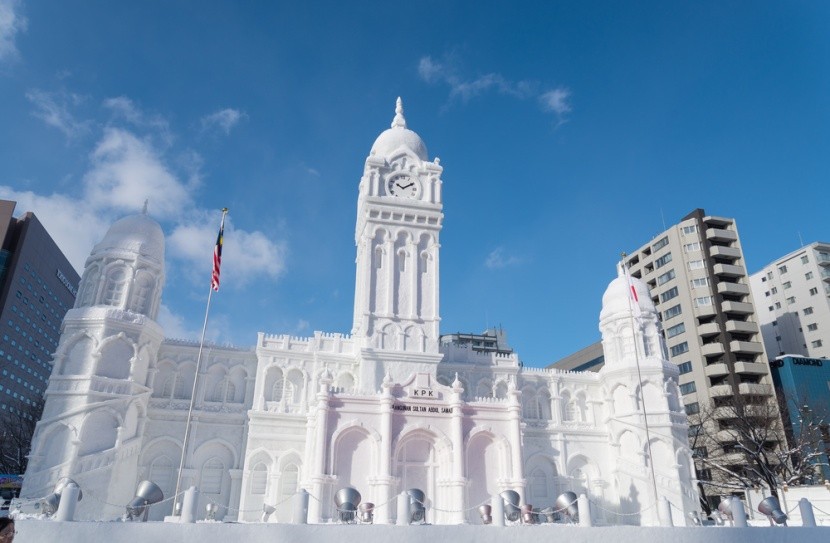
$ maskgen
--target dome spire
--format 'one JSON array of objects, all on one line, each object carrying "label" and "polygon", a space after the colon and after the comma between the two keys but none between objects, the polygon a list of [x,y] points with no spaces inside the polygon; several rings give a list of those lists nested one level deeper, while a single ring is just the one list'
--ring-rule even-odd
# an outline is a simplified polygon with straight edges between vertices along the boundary
[{"label": "dome spire", "polygon": [[403,109],[402,100],[399,96],[396,101],[395,116],[390,127],[394,128],[396,127],[405,128],[407,127]]}]

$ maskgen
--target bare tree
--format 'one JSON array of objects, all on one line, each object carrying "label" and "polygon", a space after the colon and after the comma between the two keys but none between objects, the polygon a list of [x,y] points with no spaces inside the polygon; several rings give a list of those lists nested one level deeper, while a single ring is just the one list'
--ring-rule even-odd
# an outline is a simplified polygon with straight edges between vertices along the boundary
[{"label": "bare tree", "polygon": [[[814,411],[804,412],[798,432],[789,431],[789,425],[783,424],[778,402],[771,396],[732,395],[713,399],[712,403],[689,417],[690,438],[701,487],[702,501],[711,493],[718,496],[764,485],[773,495],[777,495],[776,488],[785,484],[790,485],[809,483],[817,477],[820,466],[827,464],[827,452],[822,441],[823,432],[827,432],[827,417]],[[706,507],[707,511],[715,501],[710,498]]]},{"label": "bare tree", "polygon": [[31,443],[36,424],[42,415],[43,407],[43,399],[30,406],[19,400],[8,404],[7,409],[0,411],[0,473],[16,475],[22,475],[26,470]]}]

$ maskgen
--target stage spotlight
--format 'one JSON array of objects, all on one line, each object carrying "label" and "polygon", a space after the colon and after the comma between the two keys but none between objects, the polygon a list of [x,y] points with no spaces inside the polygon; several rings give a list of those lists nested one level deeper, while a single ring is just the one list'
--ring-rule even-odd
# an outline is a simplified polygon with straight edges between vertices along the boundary
[{"label": "stage spotlight", "polygon": [[406,491],[409,497],[410,505],[410,524],[415,523],[423,523],[425,520],[425,495],[420,489],[414,488]]},{"label": "stage spotlight", "polygon": [[521,506],[521,513],[522,523],[527,524],[535,524],[535,515],[532,508],[532,505],[526,504]]},{"label": "stage spotlight", "polygon": [[521,514],[520,505],[520,496],[516,491],[510,490],[505,490],[499,494],[504,503],[505,518],[509,521],[514,522],[519,520]]},{"label": "stage spotlight", "polygon": [[271,514],[275,513],[275,507],[268,504],[263,504],[263,513],[262,513],[260,521],[264,523],[265,522],[267,522]]},{"label": "stage spotlight", "polygon": [[[60,503],[61,496],[65,488],[70,485],[79,486],[75,481],[68,477],[64,477],[59,479],[54,488],[52,493],[41,500],[40,503],[41,510],[45,515],[50,516],[56,512]],[[82,497],[82,492],[79,488],[78,501],[81,501]]]},{"label": "stage spotlight", "polygon": [[760,502],[758,506],[758,511],[767,516],[772,526],[773,521],[778,524],[784,524],[786,527],[787,516],[781,509],[780,504],[777,498],[773,496],[769,496]]},{"label": "stage spotlight", "polygon": [[135,497],[126,505],[127,520],[139,520],[146,523],[149,512],[149,506],[164,499],[163,491],[155,483],[145,480],[140,483],[137,488]]},{"label": "stage spotlight", "polygon": [[557,498],[555,502],[556,509],[561,511],[573,522],[578,522],[579,518],[579,512],[577,504],[577,495],[571,491],[566,491]]},{"label": "stage spotlight", "polygon": [[722,515],[730,520],[733,520],[732,507],[732,500],[731,496],[722,499],[717,508]]},{"label": "stage spotlight", "polygon": [[368,524],[373,524],[373,517],[374,503],[368,502],[364,502],[359,505],[358,510],[358,518],[361,523]]},{"label": "stage spotlight", "polygon": [[211,502],[206,505],[206,520],[215,520],[216,515],[219,509],[219,505],[214,502]]},{"label": "stage spotlight", "polygon": [[339,522],[344,523],[354,523],[356,515],[357,508],[361,500],[361,495],[355,488],[347,487],[339,490],[335,495],[334,500],[338,513]]},{"label": "stage spotlight", "polygon": [[483,524],[488,525],[492,523],[492,507],[488,504],[484,504],[480,506],[479,505],[478,510],[482,520]]}]

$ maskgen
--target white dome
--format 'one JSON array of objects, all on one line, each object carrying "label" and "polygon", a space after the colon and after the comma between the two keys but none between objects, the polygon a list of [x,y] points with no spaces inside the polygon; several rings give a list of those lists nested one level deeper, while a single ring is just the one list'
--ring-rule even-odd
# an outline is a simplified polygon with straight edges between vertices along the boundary
[{"label": "white dome", "polygon": [[101,241],[95,245],[90,256],[94,256],[100,253],[113,251],[120,252],[130,252],[142,256],[160,263],[164,261],[164,250],[165,244],[163,231],[158,223],[145,214],[138,214],[125,217],[115,222]]},{"label": "white dome", "polygon": [[[625,276],[622,274],[609,283],[602,299],[602,310],[600,316],[600,321],[613,315],[622,314],[629,315],[635,301],[631,299],[628,282]],[[638,304],[642,313],[656,313],[656,309],[651,297],[648,287],[644,282],[635,277],[631,277],[631,281],[637,293]]]},{"label": "white dome", "polygon": [[396,104],[396,114],[394,119],[390,128],[381,133],[375,141],[371,149],[371,154],[383,157],[387,157],[394,152],[403,147],[411,151],[420,159],[426,161],[428,157],[427,149],[425,144],[418,134],[406,127],[406,123],[403,113],[402,100],[398,98]]}]

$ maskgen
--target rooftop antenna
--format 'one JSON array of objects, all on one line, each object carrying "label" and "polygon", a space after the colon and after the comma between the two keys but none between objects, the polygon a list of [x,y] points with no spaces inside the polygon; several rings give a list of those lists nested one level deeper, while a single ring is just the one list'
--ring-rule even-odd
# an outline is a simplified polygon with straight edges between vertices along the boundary
[{"label": "rooftop antenna", "polygon": [[800,247],[804,247],[804,244],[800,231],[797,232],[799,238],[800,246]]},{"label": "rooftop antenna", "polygon": [[143,206],[142,213],[142,214],[146,215],[148,211],[148,207],[149,199],[145,199]]},{"label": "rooftop antenna", "polygon": [[661,222],[662,220],[663,230],[665,231],[667,229],[664,215],[662,205],[660,208]]}]

